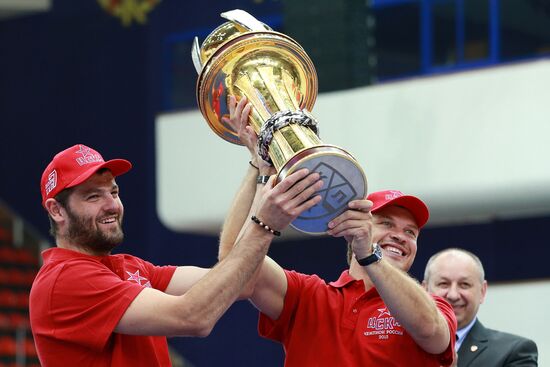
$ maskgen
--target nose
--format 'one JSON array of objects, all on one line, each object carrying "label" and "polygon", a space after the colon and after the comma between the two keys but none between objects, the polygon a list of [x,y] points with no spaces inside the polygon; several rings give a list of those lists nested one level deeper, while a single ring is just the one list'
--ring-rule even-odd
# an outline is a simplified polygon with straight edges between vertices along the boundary
[{"label": "nose", "polygon": [[400,233],[394,230],[394,231],[391,232],[390,237],[393,241],[395,241],[399,243],[402,243],[404,240]]},{"label": "nose", "polygon": [[117,211],[120,205],[120,203],[119,199],[114,197],[110,195],[106,195],[106,197],[104,201],[103,210],[108,213]]},{"label": "nose", "polygon": [[448,289],[447,291],[446,298],[451,301],[456,301],[460,299],[460,294],[458,288],[456,284],[452,284]]}]

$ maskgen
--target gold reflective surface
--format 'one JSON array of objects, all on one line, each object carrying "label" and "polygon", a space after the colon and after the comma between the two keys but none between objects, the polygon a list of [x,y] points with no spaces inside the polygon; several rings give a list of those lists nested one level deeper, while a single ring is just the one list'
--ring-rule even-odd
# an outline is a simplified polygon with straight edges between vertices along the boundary
[{"label": "gold reflective surface", "polygon": [[[318,81],[313,63],[301,46],[289,36],[268,29],[252,31],[244,25],[230,21],[219,26],[204,41],[198,52],[193,53],[196,59],[200,58],[199,73],[196,91],[199,108],[213,131],[225,140],[235,144],[241,144],[236,132],[222,118],[229,117],[228,100],[231,94],[239,99],[246,96],[252,107],[248,121],[258,135],[265,122],[278,112],[285,111],[312,110],[317,96]],[[300,168],[316,169],[320,167],[332,177],[342,177],[339,186],[347,188],[346,200],[365,197],[367,189],[365,174],[352,155],[341,148],[323,143],[311,128],[294,123],[275,130],[268,151],[269,156],[278,172],[277,182]],[[334,199],[345,196],[343,192],[328,186],[322,203],[313,208],[310,218],[302,216],[292,224],[296,229],[309,233],[320,234],[326,232],[326,222],[344,210],[348,202]],[[327,185],[334,180],[329,178]]]},{"label": "gold reflective surface", "polygon": [[[213,130],[222,138],[236,144],[240,144],[235,131],[221,120],[223,116],[229,117],[227,102],[229,94],[239,97],[246,96],[253,107],[250,117],[250,124],[258,134],[265,120],[278,111],[305,109],[312,110],[317,94],[317,80],[315,68],[306,53],[295,41],[283,34],[271,31],[237,33],[237,26],[231,27],[227,23],[218,28],[212,39],[207,38],[201,47],[201,59],[204,64],[197,83],[197,99],[200,110]],[[230,38],[224,42],[220,38],[223,33]],[[210,55],[208,59],[202,60],[203,55]]]}]

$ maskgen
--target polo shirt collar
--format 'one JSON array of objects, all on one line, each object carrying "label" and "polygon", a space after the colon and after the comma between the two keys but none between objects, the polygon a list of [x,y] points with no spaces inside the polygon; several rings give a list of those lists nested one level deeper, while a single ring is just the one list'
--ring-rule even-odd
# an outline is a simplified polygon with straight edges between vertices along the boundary
[{"label": "polo shirt collar", "polygon": [[361,297],[370,297],[377,296],[378,292],[374,286],[367,291],[365,291],[365,287],[363,279],[356,279],[352,277],[349,273],[349,269],[342,272],[338,280],[329,283],[329,285],[335,288],[350,288],[350,287],[354,289],[362,295]]},{"label": "polo shirt collar", "polygon": [[344,270],[341,274],[338,280],[330,282],[329,285],[336,288],[342,288],[348,285],[353,282],[358,281],[349,274],[349,270]]},{"label": "polo shirt collar", "polygon": [[45,263],[61,261],[78,258],[84,258],[100,260],[105,256],[94,256],[81,253],[80,252],[68,249],[55,247],[44,250],[42,253],[43,261]]}]

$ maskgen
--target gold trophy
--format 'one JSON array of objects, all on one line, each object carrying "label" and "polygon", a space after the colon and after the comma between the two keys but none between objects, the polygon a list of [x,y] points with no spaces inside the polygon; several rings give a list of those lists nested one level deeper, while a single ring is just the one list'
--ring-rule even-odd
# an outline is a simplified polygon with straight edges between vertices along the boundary
[{"label": "gold trophy", "polygon": [[221,119],[229,114],[227,103],[229,95],[234,95],[238,99],[245,95],[252,106],[249,122],[258,136],[259,152],[263,159],[272,164],[277,170],[277,183],[290,174],[302,168],[320,173],[325,185],[318,193],[323,197],[322,201],[292,222],[292,226],[300,231],[312,234],[322,234],[326,232],[328,222],[343,212],[349,201],[366,197],[367,183],[364,172],[352,155],[341,148],[323,143],[318,136],[317,120],[310,114],[317,96],[317,76],[313,63],[300,45],[289,37],[272,29],[242,10],[233,10],[221,14],[227,21],[215,29],[204,41],[200,47],[196,36],[193,44],[192,57],[194,65],[199,75],[196,90],[199,108],[210,126],[221,138],[232,143],[242,145],[235,131]]}]

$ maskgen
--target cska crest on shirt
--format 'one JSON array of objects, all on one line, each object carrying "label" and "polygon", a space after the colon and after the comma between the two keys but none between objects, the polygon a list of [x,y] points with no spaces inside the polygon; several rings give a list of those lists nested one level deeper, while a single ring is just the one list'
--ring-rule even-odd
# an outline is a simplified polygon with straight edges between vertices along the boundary
[{"label": "cska crest on shirt", "polygon": [[140,285],[141,286],[150,288],[152,287],[148,279],[140,275],[139,270],[139,269],[134,273],[129,272],[131,271],[126,271],[126,272],[129,276],[128,281],[133,281]]},{"label": "cska crest on shirt", "polygon": [[403,336],[403,330],[401,326],[390,313],[387,307],[377,309],[376,314],[368,318],[367,329],[363,334],[368,337],[373,338],[384,340],[389,339],[391,335],[396,335]]}]

